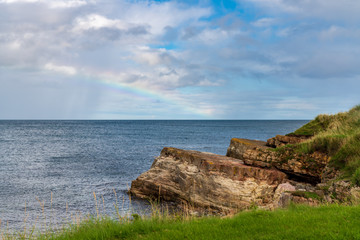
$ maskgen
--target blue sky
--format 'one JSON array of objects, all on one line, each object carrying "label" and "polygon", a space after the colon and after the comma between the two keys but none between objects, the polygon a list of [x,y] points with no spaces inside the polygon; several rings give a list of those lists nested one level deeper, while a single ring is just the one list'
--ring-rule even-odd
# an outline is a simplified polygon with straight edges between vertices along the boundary
[{"label": "blue sky", "polygon": [[347,110],[360,102],[360,14],[360,0],[222,0],[175,1],[75,0],[0,0],[0,119],[310,119],[321,113],[334,113]]}]

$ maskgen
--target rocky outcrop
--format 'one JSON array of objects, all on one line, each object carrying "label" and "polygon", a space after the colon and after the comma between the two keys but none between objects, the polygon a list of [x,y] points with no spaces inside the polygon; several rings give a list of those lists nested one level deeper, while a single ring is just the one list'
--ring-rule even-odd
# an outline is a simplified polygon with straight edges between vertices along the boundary
[{"label": "rocky outcrop", "polygon": [[[288,136],[281,136],[279,135],[274,138],[270,139],[266,142],[235,138],[231,139],[230,145],[226,155],[243,161],[246,165],[264,168],[274,168],[287,174],[289,181],[294,188],[287,185],[280,184],[277,189],[274,196],[274,206],[282,207],[286,206],[290,202],[313,205],[317,205],[321,202],[337,203],[350,202],[360,202],[360,187],[354,187],[349,181],[335,181],[340,172],[329,166],[330,157],[324,153],[316,152],[309,154],[302,154],[297,152],[291,147],[285,148],[281,148],[282,144],[276,143],[276,149],[268,143],[276,141],[291,144],[298,143],[306,139],[302,138],[296,140],[294,136],[290,138],[282,138]],[[283,190],[286,185],[288,190]]]},{"label": "rocky outcrop", "polygon": [[254,206],[269,208],[274,208],[274,203],[275,191],[278,185],[286,181],[286,174],[280,171],[273,169],[266,169],[253,166],[245,166],[242,160],[209,153],[205,153],[194,151],[189,151],[173,148],[164,148],[158,158],[156,158],[149,171],[142,174],[132,182],[131,186],[130,193],[141,198],[160,198],[167,201],[172,201],[182,205],[190,205],[195,208],[201,208],[213,212],[229,213]]},{"label": "rocky outcrop", "polygon": [[220,213],[224,214],[231,213],[254,206],[269,209],[288,206],[290,202],[312,205],[317,205],[323,202],[360,202],[360,188],[355,188],[347,181],[333,181],[339,173],[329,166],[330,157],[320,152],[314,152],[310,154],[303,154],[290,147],[281,147],[285,144],[296,144],[303,141],[308,137],[286,136],[277,135],[266,142],[237,138],[232,138],[226,156],[208,153],[170,148],[164,148],[161,152],[160,156],[155,159],[149,171],[140,175],[131,185],[130,193],[141,198],[151,198],[174,202],[178,205],[195,210],[200,210],[211,213]]},{"label": "rocky outcrop", "polygon": [[330,157],[325,154],[319,152],[315,152],[311,154],[301,154],[291,150],[293,149],[283,149],[279,150],[268,146],[268,143],[259,141],[254,141],[246,139],[232,138],[226,156],[240,159],[247,165],[269,168],[273,167],[288,174],[289,176],[301,181],[317,183],[321,181],[325,169],[330,159]]},{"label": "rocky outcrop", "polygon": [[308,139],[309,139],[309,136],[291,136],[276,135],[276,136],[267,140],[266,144],[267,146],[275,148],[283,146],[289,144],[296,144]]}]

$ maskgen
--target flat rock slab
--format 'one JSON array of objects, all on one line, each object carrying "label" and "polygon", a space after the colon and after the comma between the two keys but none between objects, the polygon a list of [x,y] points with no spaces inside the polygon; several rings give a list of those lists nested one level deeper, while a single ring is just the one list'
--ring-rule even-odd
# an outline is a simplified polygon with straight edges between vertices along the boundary
[{"label": "flat rock slab", "polygon": [[249,150],[265,150],[265,151],[271,147],[266,146],[267,142],[262,141],[245,139],[239,138],[232,138],[229,147],[228,147],[226,156],[234,158],[243,160],[244,158],[244,154]]},{"label": "flat rock slab", "polygon": [[[237,138],[233,138],[230,142],[226,156],[236,158],[242,161],[247,165],[265,168],[275,168],[288,174],[291,174],[305,181],[316,183],[320,181],[323,176],[325,176],[324,171],[327,164],[330,160],[330,157],[325,154],[320,152],[316,152],[309,154],[304,154],[298,153],[290,148],[278,151],[274,148],[266,146],[266,142]],[[276,139],[281,139],[286,138],[289,142],[290,137],[277,135]],[[291,141],[296,142],[293,138]],[[299,142],[304,139],[300,139]]]},{"label": "flat rock slab", "polygon": [[286,174],[277,170],[244,165],[242,160],[229,157],[209,153],[171,148],[164,148],[159,157],[156,158],[149,171],[142,174],[132,182],[131,186],[130,193],[141,198],[160,198],[164,200],[176,202],[180,205],[191,206],[198,209],[205,209],[212,212],[220,212],[225,213],[234,212],[255,205],[267,208],[272,208],[275,189],[278,185],[286,180]]}]

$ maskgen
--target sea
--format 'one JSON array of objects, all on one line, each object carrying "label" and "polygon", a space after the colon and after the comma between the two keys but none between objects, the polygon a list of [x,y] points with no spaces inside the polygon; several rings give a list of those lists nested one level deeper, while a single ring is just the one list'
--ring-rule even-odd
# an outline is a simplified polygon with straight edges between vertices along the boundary
[{"label": "sea", "polygon": [[77,121],[67,120],[0,120],[0,229],[19,230],[32,227],[42,229],[57,228],[68,223],[75,223],[90,214],[94,216],[105,215],[116,218],[134,213],[147,214],[152,209],[148,201],[128,197],[127,193],[132,181],[149,169],[155,157],[159,155],[163,147],[171,147],[208,152],[225,155],[232,137],[265,140],[279,134],[285,134],[293,131],[309,121],[303,120],[117,120],[111,121],[103,120],[95,121],[81,120]]}]

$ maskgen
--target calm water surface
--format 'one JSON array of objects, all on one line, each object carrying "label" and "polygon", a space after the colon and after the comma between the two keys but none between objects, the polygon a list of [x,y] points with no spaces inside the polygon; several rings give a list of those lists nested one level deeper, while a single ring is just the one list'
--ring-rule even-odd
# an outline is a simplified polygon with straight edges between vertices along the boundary
[{"label": "calm water surface", "polygon": [[[10,229],[18,229],[23,227],[25,216],[32,225],[36,223],[41,227],[44,223],[54,226],[68,220],[77,212],[95,214],[95,204],[93,192],[97,195],[99,210],[113,216],[115,213],[114,204],[116,200],[114,190],[117,195],[120,209],[124,215],[129,209],[129,201],[126,192],[132,181],[140,174],[149,169],[154,159],[160,152],[163,147],[168,146],[192,150],[211,152],[224,155],[232,137],[236,137],[265,140],[278,134],[286,134],[296,129],[308,121],[208,121],[140,121],[0,121],[0,218],[2,222],[2,229],[6,223]],[[131,206],[134,211],[146,211],[149,207],[145,201],[134,200]],[[44,207],[46,220],[42,212],[42,203]]]}]

